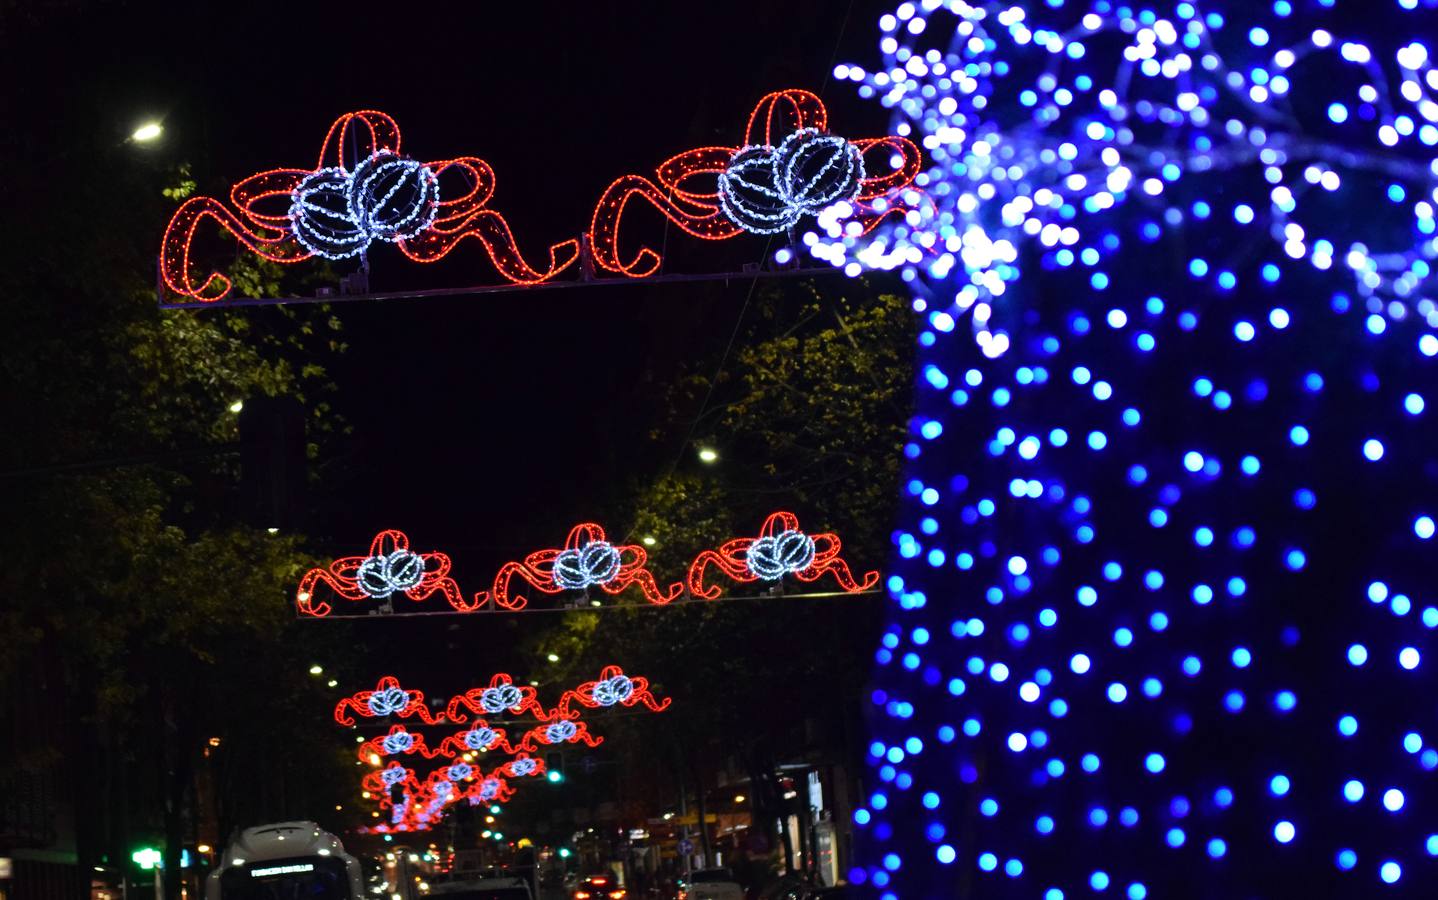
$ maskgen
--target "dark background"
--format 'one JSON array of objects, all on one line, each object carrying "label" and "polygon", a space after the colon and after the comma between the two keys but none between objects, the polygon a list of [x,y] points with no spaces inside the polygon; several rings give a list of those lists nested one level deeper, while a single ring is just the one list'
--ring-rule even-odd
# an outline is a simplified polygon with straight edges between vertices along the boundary
[{"label": "dark background", "polygon": [[[528,260],[541,261],[548,246],[586,230],[595,201],[611,179],[628,172],[651,175],[657,163],[692,146],[737,144],[753,103],[769,91],[795,86],[822,94],[839,131],[863,136],[886,131],[884,113],[828,78],[835,61],[873,58],[875,3],[745,0],[726,4],[64,3],[3,4],[0,32],[9,32],[3,72],[18,171],[45,179],[91,163],[84,148],[93,141],[125,148],[105,160],[163,171],[187,164],[200,194],[225,198],[231,184],[263,168],[313,166],[327,127],[342,112],[374,107],[399,121],[406,151],[424,160],[474,154],[493,164],[499,184],[491,206],[506,215]],[[502,562],[564,541],[554,522],[599,521],[622,538],[636,480],[692,459],[694,448],[680,432],[650,438],[668,384],[689,367],[721,357],[755,287],[751,277],[693,284],[588,287],[337,306],[349,351],[322,359],[338,390],[327,398],[351,430],[323,446],[301,527],[319,556],[361,553],[380,528],[404,529],[417,550],[450,552],[463,590],[473,594]],[[631,238],[666,246],[666,263],[680,271],[737,271],[775,247],[748,235],[714,247],[664,227],[662,218],[640,211]],[[370,253],[375,291],[502,282],[473,243],[436,266],[415,266],[386,245]],[[391,668],[441,694],[462,687],[472,672],[426,672],[443,620],[351,624],[356,639],[421,650],[392,660]],[[447,647],[486,645],[485,674],[495,662],[525,668],[512,649],[544,616],[448,626]],[[123,146],[135,126],[160,119],[166,132],[155,144]],[[130,236],[158,247],[165,220],[157,217],[149,234]],[[252,310],[257,321],[278,311]]]},{"label": "dark background", "polygon": [[[460,4],[110,4],[42,18],[6,66],[10,83],[31,86],[17,97],[23,119],[83,119],[121,140],[139,123],[160,116],[167,131],[155,147],[134,148],[138,163],[189,160],[200,193],[223,197],[232,183],[262,168],[311,165],[331,120],[359,107],[385,110],[400,122],[406,150],[424,159],[473,154],[492,163],[499,181],[493,206],[509,218],[523,253],[538,262],[548,246],[586,229],[594,202],[610,179],[627,172],[647,173],[669,155],[700,144],[737,142],[751,105],[767,91],[791,86],[824,92],[837,120],[877,134],[885,123],[846,87],[825,89],[832,63],[872,42],[871,12],[839,2],[664,4]],[[685,447],[651,448],[643,436],[661,390],[678,366],[721,350],[732,331],[751,278],[713,284],[590,288],[346,305],[339,310],[351,351],[328,363],[341,392],[336,407],[355,430],[339,447],[359,482],[338,484],[310,531],[335,538],[337,548],[364,545],[378,528],[402,527],[424,548],[444,546],[475,570],[564,537],[528,529],[526,516],[540,506],[559,518],[602,518],[617,498],[616,482],[640,469],[639,453],[680,454]],[[500,282],[472,243],[435,267],[414,266],[388,246],[371,254],[376,289]],[[762,258],[764,241],[745,237],[727,243],[719,269]],[[70,131],[79,122],[31,132]]]}]

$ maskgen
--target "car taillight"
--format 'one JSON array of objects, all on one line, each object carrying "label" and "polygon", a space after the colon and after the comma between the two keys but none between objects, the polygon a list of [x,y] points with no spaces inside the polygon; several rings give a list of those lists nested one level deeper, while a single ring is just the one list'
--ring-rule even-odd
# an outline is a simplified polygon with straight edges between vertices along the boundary
[{"label": "car taillight", "polygon": [[626,896],[626,891],[622,889],[618,890],[612,891],[608,894],[608,898],[613,898],[613,900],[617,900]]},{"label": "car taillight", "polygon": [[591,895],[587,892],[583,891],[577,891],[574,896],[576,900],[589,900]]}]

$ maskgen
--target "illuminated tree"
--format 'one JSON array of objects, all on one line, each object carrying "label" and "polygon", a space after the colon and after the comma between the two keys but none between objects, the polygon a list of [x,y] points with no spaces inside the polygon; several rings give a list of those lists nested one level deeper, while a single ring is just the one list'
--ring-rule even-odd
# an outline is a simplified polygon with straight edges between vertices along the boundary
[{"label": "illuminated tree", "polygon": [[863,239],[825,231],[809,237],[816,256],[902,272],[922,316],[917,404],[891,593],[896,603],[877,655],[872,795],[855,817],[866,833],[869,866],[853,873],[885,897],[1262,896],[1369,896],[1417,890],[1433,876],[1432,771],[1438,767],[1428,646],[1438,615],[1427,572],[1438,492],[1429,391],[1438,344],[1432,279],[1438,80],[1416,35],[1433,33],[1432,3],[1157,4],[1154,8],[1055,2],[1023,6],[905,3],[882,19],[884,68],[837,70],[890,108],[931,158],[919,182],[932,205]]}]

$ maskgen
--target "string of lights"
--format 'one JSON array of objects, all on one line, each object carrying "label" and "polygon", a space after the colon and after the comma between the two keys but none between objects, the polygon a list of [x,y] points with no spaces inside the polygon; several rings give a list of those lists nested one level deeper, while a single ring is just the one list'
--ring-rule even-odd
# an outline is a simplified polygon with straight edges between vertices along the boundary
[{"label": "string of lights", "polygon": [[848,875],[883,900],[968,893],[989,897],[1425,897],[1437,864],[1432,648],[1438,613],[1430,576],[1438,492],[1432,449],[1438,442],[1426,396],[1438,355],[1432,292],[1438,108],[1428,46],[1438,5],[1427,0],[1112,3],[1084,0],[975,4],[902,2],[880,20],[880,68],[840,64],[834,73],[894,112],[894,130],[922,145],[930,166],[914,180],[935,203],[925,219],[890,219],[867,236],[850,236],[820,220],[809,248],[847,271],[898,270],[909,283],[919,315],[916,410],[909,437],[888,622],[875,652],[869,785],[855,814],[861,862]]},{"label": "string of lights", "polygon": [[[1151,244],[1164,232],[1212,215],[1212,204],[1186,209],[1169,197],[1243,185],[1252,196],[1226,201],[1243,234],[1275,242],[1286,260],[1301,260],[1322,271],[1345,267],[1371,314],[1393,322],[1414,316],[1438,328],[1430,278],[1435,257],[1433,147],[1438,144],[1438,77],[1423,43],[1407,42],[1381,61],[1367,42],[1338,38],[1332,29],[1299,27],[1290,2],[1268,27],[1256,24],[1237,38],[1221,13],[1202,14],[1197,3],[1159,4],[1169,12],[1062,3],[1053,23],[1035,24],[1023,6],[956,2],[904,4],[881,20],[884,65],[875,71],[844,63],[833,73],[896,112],[898,133],[919,139],[932,163],[914,182],[943,201],[943,211],[931,219],[913,216],[876,234],[851,234],[836,215],[803,237],[812,254],[855,275],[867,269],[897,270],[916,290],[915,307],[943,331],[966,313],[984,353],[998,357],[1010,344],[1004,325],[1020,312],[1003,312],[1007,287],[1021,276],[1020,249],[1032,243],[1047,265],[1096,267],[1116,249],[1102,232],[1096,241],[1086,223],[1124,203],[1161,214],[1146,219],[1138,237]],[[1379,190],[1388,204],[1377,221],[1342,216],[1343,186]],[[1327,104],[1310,104],[1293,86],[1320,68],[1336,88]],[[1233,270],[1194,257],[1193,276],[1229,292],[1237,287]],[[1274,266],[1259,273],[1270,284],[1278,278]],[[1232,176],[1245,171],[1261,176],[1240,181]]]}]

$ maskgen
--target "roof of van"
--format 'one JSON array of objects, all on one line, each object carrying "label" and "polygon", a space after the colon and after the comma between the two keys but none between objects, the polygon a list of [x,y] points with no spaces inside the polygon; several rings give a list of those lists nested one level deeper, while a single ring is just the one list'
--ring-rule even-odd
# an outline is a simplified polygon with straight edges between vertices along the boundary
[{"label": "roof of van", "polygon": [[244,829],[226,849],[226,863],[233,863],[236,858],[248,862],[318,855],[344,855],[343,845],[337,837],[321,829],[316,823],[307,821],[290,821]]}]

